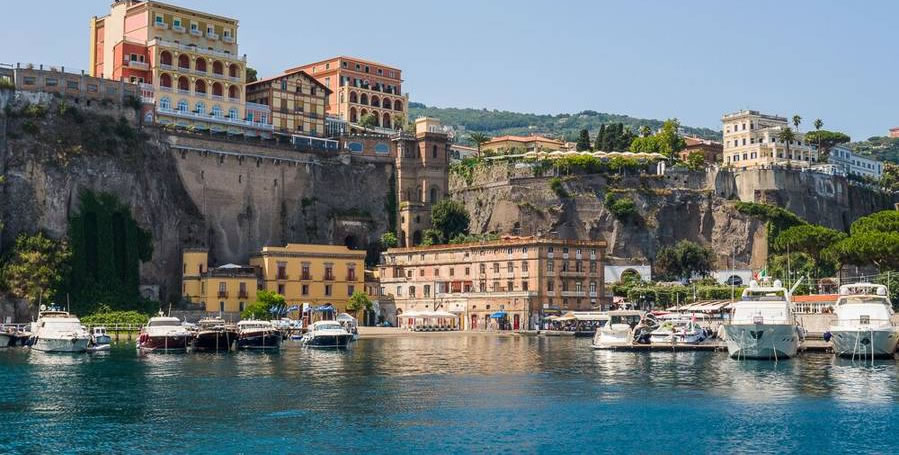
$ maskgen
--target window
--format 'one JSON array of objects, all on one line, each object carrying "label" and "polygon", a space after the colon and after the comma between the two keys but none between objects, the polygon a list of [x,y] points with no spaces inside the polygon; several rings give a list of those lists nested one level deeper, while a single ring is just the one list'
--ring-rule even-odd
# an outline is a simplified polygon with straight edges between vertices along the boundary
[{"label": "window", "polygon": [[301,294],[304,296],[308,296],[309,294],[309,285],[307,284],[303,284],[301,287]]},{"label": "window", "polygon": [[286,262],[278,262],[277,265],[277,279],[282,280],[288,279],[287,278],[286,270],[287,264]]},{"label": "window", "polygon": [[595,273],[597,269],[597,262],[595,261],[590,261],[589,269],[590,273]]},{"label": "window", "polygon": [[202,102],[197,102],[195,106],[195,112],[198,114],[205,114],[205,104]]},{"label": "window", "polygon": [[548,260],[547,265],[547,272],[554,272],[554,261],[552,260]]},{"label": "window", "polygon": [[240,282],[239,285],[239,298],[247,298],[247,287],[245,282]]},{"label": "window", "polygon": [[424,285],[423,288],[423,296],[425,297],[429,297],[430,295],[431,286],[429,285]]},{"label": "window", "polygon": [[224,312],[225,310],[225,305],[223,301],[221,301],[219,302],[220,312]]},{"label": "window", "polygon": [[553,292],[554,290],[554,282],[551,280],[547,282],[547,291],[549,292]]},{"label": "window", "polygon": [[411,298],[415,298],[416,296],[416,290],[415,286],[410,286],[409,289],[409,297]]},{"label": "window", "polygon": [[348,264],[347,267],[347,281],[356,281],[356,277],[355,266],[354,264]]},{"label": "window", "polygon": [[301,266],[301,274],[302,280],[311,280],[310,265],[309,263],[302,263]]},{"label": "window", "polygon": [[589,291],[591,294],[595,294],[596,292],[596,283],[595,281],[591,281],[589,285]]},{"label": "window", "polygon": [[451,267],[449,269],[449,276],[454,276],[454,269],[455,268]]},{"label": "window", "polygon": [[212,115],[216,118],[222,118],[222,109],[220,106],[216,105],[212,108]]},{"label": "window", "polygon": [[397,286],[396,291],[396,295],[398,296],[402,296],[402,286]]},{"label": "window", "polygon": [[440,269],[438,268],[434,268],[433,271],[434,276],[436,277],[440,276]]},{"label": "window", "polygon": [[348,296],[352,296],[355,290],[355,286],[353,285],[348,285],[347,288],[347,294]]},{"label": "window", "polygon": [[164,22],[163,20],[163,16],[157,15],[155,18],[155,22],[158,24],[162,24]]},{"label": "window", "polygon": [[524,291],[528,291],[528,281],[522,281],[521,284],[521,290]]},{"label": "window", "polygon": [[[76,91],[79,87],[79,85],[77,81],[67,81],[67,88],[70,89],[76,89]],[[142,81],[142,77],[140,81],[141,83]]]},{"label": "window", "polygon": [[181,19],[179,18],[174,18],[173,21],[173,26],[176,27],[180,27],[181,25]]},{"label": "window", "polygon": [[186,100],[180,100],[178,104],[177,109],[179,112],[187,112],[189,108],[188,109],[188,104]]},{"label": "window", "polygon": [[36,81],[36,78],[33,76],[25,76],[23,81],[24,85],[35,85]]},{"label": "window", "polygon": [[521,264],[521,272],[523,273],[527,273],[528,271],[528,262],[526,261],[522,261]]},{"label": "window", "polygon": [[500,269],[500,264],[498,263],[494,263],[493,266],[493,273],[499,273]]},{"label": "window", "polygon": [[575,291],[578,292],[582,292],[582,282],[578,281],[576,282],[575,283]]},{"label": "window", "polygon": [[507,265],[507,272],[511,274],[512,273],[514,273],[514,267],[513,262],[508,262]]},{"label": "window", "polygon": [[278,294],[285,295],[285,285],[283,284],[278,284],[277,289]]},{"label": "window", "polygon": [[465,267],[465,276],[469,276],[470,274],[470,267]]},{"label": "window", "polygon": [[486,264],[481,263],[479,267],[480,271],[480,274],[485,274],[486,272]]},{"label": "window", "polygon": [[509,293],[510,292],[514,290],[514,282],[510,280],[506,282],[506,289]]},{"label": "window", "polygon": [[233,120],[237,120],[238,118],[238,110],[235,108],[231,108],[229,111],[229,116],[228,114],[229,119]]},{"label": "window", "polygon": [[330,284],[326,284],[325,287],[325,296],[331,296],[332,294],[332,285]]},{"label": "window", "polygon": [[325,264],[324,267],[324,279],[327,280],[334,280],[333,268],[333,264]]}]

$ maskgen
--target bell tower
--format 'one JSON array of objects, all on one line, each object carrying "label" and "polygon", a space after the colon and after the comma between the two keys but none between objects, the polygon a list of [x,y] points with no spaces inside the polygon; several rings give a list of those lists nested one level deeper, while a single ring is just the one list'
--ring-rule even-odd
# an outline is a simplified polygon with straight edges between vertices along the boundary
[{"label": "bell tower", "polygon": [[423,231],[431,227],[431,206],[448,196],[449,138],[443,130],[438,119],[426,118],[418,118],[415,123],[415,135],[402,135],[396,139],[396,160],[398,212],[397,237],[401,246],[414,246],[421,243]]}]

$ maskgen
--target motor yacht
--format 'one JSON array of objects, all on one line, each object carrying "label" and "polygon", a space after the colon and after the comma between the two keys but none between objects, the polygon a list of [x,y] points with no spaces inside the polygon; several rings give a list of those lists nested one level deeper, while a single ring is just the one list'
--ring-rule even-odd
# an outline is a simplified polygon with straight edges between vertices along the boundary
[{"label": "motor yacht", "polygon": [[304,336],[303,341],[304,345],[316,347],[346,347],[353,338],[353,334],[337,321],[319,321],[312,324],[309,330]]},{"label": "motor yacht", "polygon": [[233,325],[228,325],[220,318],[208,318],[199,320],[197,331],[192,343],[193,349],[203,351],[230,351],[239,338],[239,333],[237,327]]},{"label": "motor yacht", "polygon": [[694,318],[686,315],[676,315],[673,317],[663,318],[659,327],[650,333],[650,343],[687,344],[696,344],[700,343],[706,339],[706,333],[696,322]]},{"label": "motor yacht", "polygon": [[840,286],[838,298],[833,308],[837,317],[835,324],[829,327],[834,353],[839,356],[856,358],[892,357],[896,350],[899,334],[891,319],[893,314],[892,306],[887,294],[887,287],[883,285],[867,283]]},{"label": "motor yacht", "polygon": [[646,313],[638,310],[615,310],[607,312],[608,322],[596,330],[592,346],[596,349],[613,349],[617,347],[633,345],[635,338],[635,329],[643,319]]},{"label": "motor yacht", "polygon": [[192,340],[193,334],[182,325],[181,321],[176,317],[165,316],[161,315],[151,318],[141,331],[138,340],[138,348],[143,351],[152,352],[177,352],[186,351]]},{"label": "motor yacht", "polygon": [[239,349],[250,349],[273,350],[280,349],[282,338],[281,332],[274,327],[269,321],[257,320],[244,320],[237,323],[238,336],[237,345]]},{"label": "motor yacht", "polygon": [[773,285],[760,285],[754,279],[743,292],[740,301],[732,303],[730,320],[724,324],[725,339],[730,357],[740,359],[785,359],[796,356],[803,333],[793,314],[790,291],[784,288],[780,280],[775,280]]},{"label": "motor yacht", "polygon": [[33,338],[29,341],[33,350],[48,352],[86,352],[90,339],[90,335],[76,316],[64,311],[54,310],[42,310],[39,314],[38,320],[32,324]]}]

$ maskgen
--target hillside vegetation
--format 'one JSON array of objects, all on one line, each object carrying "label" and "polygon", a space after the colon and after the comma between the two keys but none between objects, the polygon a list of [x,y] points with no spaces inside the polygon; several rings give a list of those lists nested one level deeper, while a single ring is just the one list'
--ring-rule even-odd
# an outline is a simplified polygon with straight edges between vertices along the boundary
[{"label": "hillside vegetation", "polygon": [[[421,103],[411,102],[409,106],[410,119],[425,116],[438,118],[446,125],[451,126],[460,132],[480,132],[491,136],[540,134],[576,142],[580,130],[587,129],[591,137],[595,137],[603,124],[622,123],[635,133],[644,125],[654,131],[662,126],[664,120],[635,118],[626,115],[610,114],[587,110],[576,114],[562,114],[554,115],[521,113],[495,110],[464,108],[443,108],[428,106]],[[683,133],[721,141],[721,132],[706,128],[683,127]],[[466,135],[462,134],[460,138],[464,141]]]},{"label": "hillside vegetation", "polygon": [[854,151],[860,154],[872,157],[879,160],[899,164],[899,138],[882,137],[874,136],[865,141],[858,142],[851,144]]}]

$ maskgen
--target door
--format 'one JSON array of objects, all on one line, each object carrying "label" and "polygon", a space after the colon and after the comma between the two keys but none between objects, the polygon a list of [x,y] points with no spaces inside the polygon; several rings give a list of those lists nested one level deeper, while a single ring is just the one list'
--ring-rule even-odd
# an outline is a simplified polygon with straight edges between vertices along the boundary
[{"label": "door", "polygon": [[471,325],[470,329],[472,330],[476,330],[478,326],[477,319],[477,315],[472,314],[471,317]]},{"label": "door", "polygon": [[517,331],[520,327],[520,315],[516,314],[513,317],[513,329]]}]

